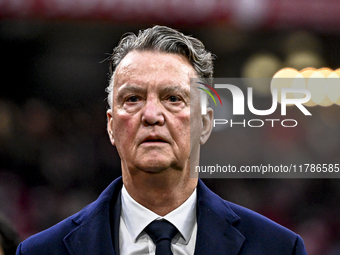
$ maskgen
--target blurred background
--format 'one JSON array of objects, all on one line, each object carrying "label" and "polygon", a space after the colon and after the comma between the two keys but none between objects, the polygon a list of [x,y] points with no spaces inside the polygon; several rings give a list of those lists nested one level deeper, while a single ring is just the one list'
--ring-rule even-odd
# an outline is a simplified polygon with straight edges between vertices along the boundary
[{"label": "blurred background", "polygon": [[[108,83],[108,64],[105,60],[124,33],[138,31],[156,24],[167,25],[198,38],[216,55],[215,77],[271,78],[282,67],[292,67],[300,70],[307,67],[336,69],[340,67],[340,2],[336,0],[186,0],[23,0],[0,0],[0,33],[1,73],[0,114],[0,212],[9,220],[20,235],[21,240],[52,225],[76,212],[95,199],[111,181],[120,175],[120,162],[115,148],[111,146],[106,131],[106,112],[107,106],[105,88]],[[304,239],[309,255],[331,255],[340,254],[340,179],[204,179],[205,183],[221,197],[257,211],[300,234]],[[340,163],[340,106],[335,105],[328,107],[310,107],[313,117],[302,118],[298,109],[289,109],[287,116],[298,119],[299,125],[295,128],[269,127],[257,128],[229,128],[222,130],[215,130],[207,144],[203,146],[201,165],[212,165],[216,156],[224,157],[226,164],[245,165],[300,163]],[[258,87],[253,100],[266,102],[272,100],[267,88]]]}]

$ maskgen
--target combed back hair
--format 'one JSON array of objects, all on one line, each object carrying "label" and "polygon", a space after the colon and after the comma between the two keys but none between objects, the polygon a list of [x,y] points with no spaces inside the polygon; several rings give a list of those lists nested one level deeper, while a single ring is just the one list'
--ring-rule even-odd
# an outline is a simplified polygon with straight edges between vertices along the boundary
[{"label": "combed back hair", "polygon": [[140,51],[151,50],[169,53],[179,54],[184,56],[189,60],[196,72],[199,78],[203,80],[208,79],[213,77],[213,62],[214,56],[204,48],[205,47],[201,41],[190,36],[187,36],[180,32],[171,28],[164,26],[157,26],[159,25],[138,32],[138,36],[132,33],[125,34],[120,41],[117,47],[115,47],[112,54],[109,58],[110,80],[109,85],[106,89],[108,96],[108,102],[111,108],[112,106],[112,97],[114,82],[113,80],[116,68],[125,56],[130,52],[135,50]]}]

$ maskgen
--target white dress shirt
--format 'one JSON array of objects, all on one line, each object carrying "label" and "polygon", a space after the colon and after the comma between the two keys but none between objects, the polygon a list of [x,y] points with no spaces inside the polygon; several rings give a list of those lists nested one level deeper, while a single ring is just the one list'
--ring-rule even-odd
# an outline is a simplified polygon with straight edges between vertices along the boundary
[{"label": "white dress shirt", "polygon": [[121,201],[122,201],[119,232],[119,246],[121,255],[155,255],[155,251],[156,247],[150,237],[145,233],[144,228],[150,223],[155,220],[165,219],[173,224],[180,232],[172,239],[171,246],[174,255],[190,255],[194,254],[197,230],[196,203],[197,201],[196,188],[192,194],[182,205],[163,217],[160,216],[135,201],[128,193],[124,185],[123,186],[121,196]]}]

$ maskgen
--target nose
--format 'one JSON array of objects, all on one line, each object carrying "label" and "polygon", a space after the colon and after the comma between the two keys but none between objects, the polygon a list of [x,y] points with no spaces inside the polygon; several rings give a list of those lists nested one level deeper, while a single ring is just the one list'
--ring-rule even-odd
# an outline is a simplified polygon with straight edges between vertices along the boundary
[{"label": "nose", "polygon": [[163,105],[157,100],[148,100],[144,106],[144,108],[142,114],[142,123],[146,126],[154,125],[158,125],[162,126],[163,125],[165,120],[164,118]]}]

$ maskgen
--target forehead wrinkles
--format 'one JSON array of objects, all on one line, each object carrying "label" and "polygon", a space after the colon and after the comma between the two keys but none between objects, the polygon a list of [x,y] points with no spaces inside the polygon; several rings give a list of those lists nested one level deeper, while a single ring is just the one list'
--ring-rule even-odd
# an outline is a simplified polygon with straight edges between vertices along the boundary
[{"label": "forehead wrinkles", "polygon": [[172,82],[184,84],[190,84],[190,78],[197,77],[194,69],[186,58],[180,55],[166,53],[140,52],[131,52],[125,57],[119,65],[116,70],[114,79],[115,87],[124,84],[129,81],[135,81],[143,83],[152,84]]}]

